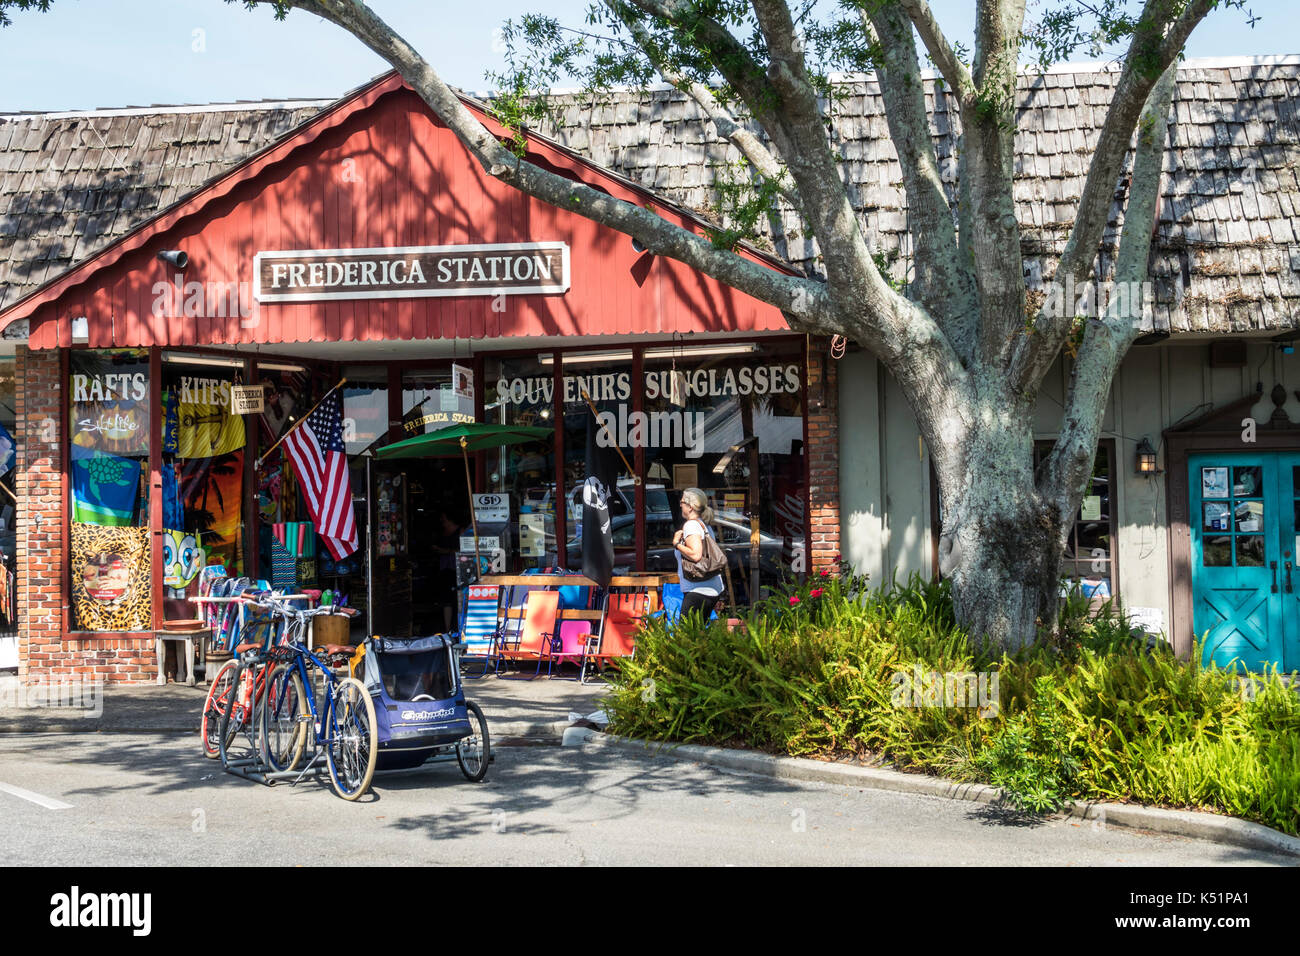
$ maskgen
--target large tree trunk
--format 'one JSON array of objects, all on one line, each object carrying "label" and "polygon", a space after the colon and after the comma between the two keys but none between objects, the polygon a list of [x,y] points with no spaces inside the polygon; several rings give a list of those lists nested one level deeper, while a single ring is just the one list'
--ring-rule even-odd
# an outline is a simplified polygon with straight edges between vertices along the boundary
[{"label": "large tree trunk", "polygon": [[990,642],[1013,651],[1034,641],[1042,627],[1053,627],[1058,598],[1061,538],[1055,509],[1037,490],[1033,465],[1032,415],[1010,401],[986,403],[972,424],[972,432],[955,454],[935,456],[944,510],[940,554],[940,571],[952,584],[957,621],[977,644]]}]

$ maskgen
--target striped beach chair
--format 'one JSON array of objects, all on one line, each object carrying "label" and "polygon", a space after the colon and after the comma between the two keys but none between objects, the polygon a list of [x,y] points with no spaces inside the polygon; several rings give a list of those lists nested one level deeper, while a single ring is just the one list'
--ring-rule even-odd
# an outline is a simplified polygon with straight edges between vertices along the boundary
[{"label": "striped beach chair", "polygon": [[466,603],[460,631],[460,641],[467,645],[465,657],[483,657],[483,669],[481,673],[465,676],[480,677],[486,676],[488,668],[492,661],[491,655],[498,629],[498,621],[500,590],[497,585],[471,585],[466,590]]}]

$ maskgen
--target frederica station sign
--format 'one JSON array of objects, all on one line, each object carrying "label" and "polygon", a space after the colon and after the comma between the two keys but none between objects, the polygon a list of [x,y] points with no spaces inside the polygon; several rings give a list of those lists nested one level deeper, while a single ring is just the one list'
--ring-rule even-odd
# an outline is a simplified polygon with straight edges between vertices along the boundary
[{"label": "frederica station sign", "polygon": [[263,251],[254,258],[255,296],[259,302],[305,302],[331,300],[453,296],[487,296],[521,294],[559,294],[567,291],[570,283],[568,245],[562,242],[434,246],[328,250]]}]

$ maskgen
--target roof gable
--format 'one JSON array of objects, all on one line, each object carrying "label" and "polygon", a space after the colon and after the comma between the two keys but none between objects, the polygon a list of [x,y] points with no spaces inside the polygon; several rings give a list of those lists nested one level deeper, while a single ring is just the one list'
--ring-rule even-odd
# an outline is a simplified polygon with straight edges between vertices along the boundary
[{"label": "roof gable", "polygon": [[[517,336],[788,329],[780,312],[677,263],[636,252],[629,239],[572,213],[535,201],[487,175],[450,131],[391,73],[339,103],[0,314],[0,319],[31,318],[30,344],[36,348],[70,344],[70,317],[84,315],[89,319],[91,347]],[[572,289],[563,295],[514,295],[504,304],[487,296],[253,304],[253,258],[261,251],[494,244],[560,240],[571,244]],[[629,202],[656,202],[642,189],[536,138],[529,148],[550,166]],[[191,260],[182,276],[155,258],[158,251],[183,248]],[[660,207],[660,213],[689,229],[696,226],[684,213]]]}]

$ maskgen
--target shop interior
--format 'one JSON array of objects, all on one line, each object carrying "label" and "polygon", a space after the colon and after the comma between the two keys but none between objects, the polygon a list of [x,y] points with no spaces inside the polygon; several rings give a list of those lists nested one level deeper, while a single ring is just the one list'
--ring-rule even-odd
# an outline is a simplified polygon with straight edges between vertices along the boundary
[{"label": "shop interior", "polygon": [[[716,532],[730,561],[732,595],[739,604],[756,600],[782,575],[803,571],[805,475],[802,341],[780,340],[757,344],[488,355],[476,358],[363,365],[284,357],[145,350],[74,350],[71,411],[74,506],[74,565],[89,575],[73,596],[77,630],[131,629],[136,619],[104,617],[100,605],[116,605],[144,570],[163,591],[163,619],[188,619],[214,565],[233,581],[266,581],[279,591],[320,591],[362,612],[352,622],[355,639],[368,627],[396,637],[455,629],[458,584],[464,583],[465,541],[472,541],[471,489],[479,493],[479,538],[498,573],[580,564],[581,485],[592,474],[609,488],[616,572],[675,570],[672,542],[682,490],[702,487],[717,514]],[[337,560],[320,544],[281,439],[328,395],[337,391],[360,548]],[[372,453],[387,444],[472,421],[554,428],[554,439],[452,457],[379,462]],[[150,568],[150,468],[159,464],[164,567]],[[260,412],[237,412],[234,395],[244,385],[259,386]]]}]

